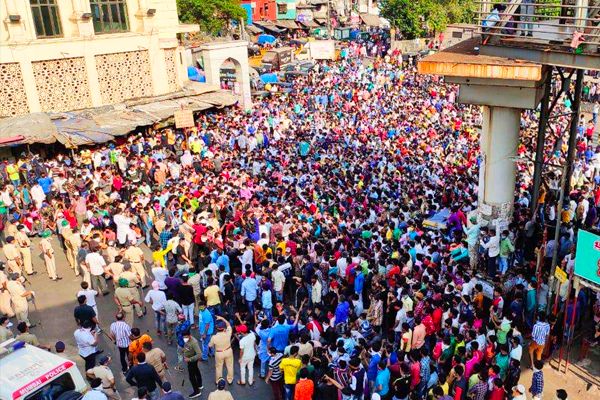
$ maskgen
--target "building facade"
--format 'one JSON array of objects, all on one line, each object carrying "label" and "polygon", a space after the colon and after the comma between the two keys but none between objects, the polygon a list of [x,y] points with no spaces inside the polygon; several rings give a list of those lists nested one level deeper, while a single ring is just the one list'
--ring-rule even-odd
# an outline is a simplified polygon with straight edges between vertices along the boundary
[{"label": "building facade", "polygon": [[3,0],[0,8],[0,117],[9,117],[35,112],[60,112],[118,103],[133,98],[157,96],[179,90],[188,77],[176,33],[198,31],[197,25],[183,25],[179,23],[175,0]]},{"label": "building facade", "polygon": [[275,0],[241,0],[242,6],[246,7],[249,5],[251,10],[252,20],[253,21],[268,20],[273,21],[277,19],[277,8]]}]

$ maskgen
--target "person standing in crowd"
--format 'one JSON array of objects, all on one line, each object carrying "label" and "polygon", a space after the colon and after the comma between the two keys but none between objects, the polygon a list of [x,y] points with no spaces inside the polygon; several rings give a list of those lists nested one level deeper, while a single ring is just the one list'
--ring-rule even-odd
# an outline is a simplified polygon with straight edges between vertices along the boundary
[{"label": "person standing in crowd", "polygon": [[49,278],[54,281],[63,279],[57,275],[56,266],[55,253],[51,243],[50,238],[52,234],[50,230],[47,229],[40,234],[41,238],[39,244],[44,260]]},{"label": "person standing in crowd", "polygon": [[214,349],[209,347],[210,340],[214,332],[214,319],[212,313],[206,308],[206,304],[204,301],[200,301],[198,305],[199,311],[199,334],[202,346],[202,360],[207,361],[210,356],[214,356]]},{"label": "person standing in crowd", "polygon": [[183,333],[184,344],[182,350],[183,360],[187,365],[190,382],[193,389],[192,393],[187,398],[195,398],[200,396],[203,386],[202,376],[198,367],[198,362],[202,356],[200,346],[196,338],[192,336],[189,330]]},{"label": "person standing in crowd", "polygon": [[295,386],[297,382],[297,375],[302,365],[301,361],[298,357],[298,346],[294,345],[290,347],[289,356],[282,359],[279,367],[282,371],[284,376],[284,388],[285,400],[290,400],[294,399],[294,392]]},{"label": "person standing in crowd", "polygon": [[109,366],[112,360],[109,356],[102,356],[99,360],[99,365],[96,366],[86,371],[86,376],[91,379],[97,378],[101,379],[102,385],[101,384],[102,390],[107,397],[112,400],[121,400],[121,396],[116,389],[115,379],[113,374]]},{"label": "person standing in crowd", "polygon": [[126,375],[126,380],[129,384],[138,388],[144,387],[147,391],[149,400],[154,400],[158,399],[159,393],[159,388],[162,384],[162,380],[154,368],[146,362],[146,357],[145,353],[141,352],[136,355],[137,363],[129,369]]},{"label": "person standing in crowd", "polygon": [[216,316],[217,321],[216,321],[215,325],[217,333],[212,336],[209,343],[209,348],[214,348],[215,354],[215,369],[216,381],[223,377],[223,365],[225,365],[227,372],[227,381],[229,385],[233,382],[234,372],[234,364],[233,351],[231,347],[232,328],[229,321],[220,316]]},{"label": "person standing in crowd", "polygon": [[111,324],[108,335],[118,348],[122,372],[126,373],[129,368],[129,348],[131,341],[130,337],[131,335],[131,326],[124,320],[125,316],[122,312],[118,312],[115,317],[116,321]]},{"label": "person standing in crowd", "polygon": [[95,365],[98,352],[97,348],[98,342],[98,334],[96,331],[92,331],[92,322],[86,319],[79,328],[74,333],[75,340],[78,348],[80,357],[85,361],[85,371],[92,369]]},{"label": "person standing in crowd", "polygon": [[238,381],[238,385],[246,385],[246,370],[248,373],[248,382],[249,386],[254,386],[254,361],[256,357],[256,335],[250,328],[244,325],[238,326],[238,333],[243,336],[239,339],[240,357],[239,355],[240,371],[240,381]]},{"label": "person standing in crowd", "polygon": [[531,365],[535,365],[534,362],[540,360],[550,333],[550,326],[546,320],[546,315],[543,311],[538,314],[538,320],[534,325],[532,331],[532,341],[529,347],[529,352],[531,363]]},{"label": "person standing in crowd", "polygon": [[18,231],[15,237],[21,255],[21,259],[23,264],[23,271],[29,276],[36,274],[38,272],[33,270],[32,262],[31,249],[31,241],[26,233],[24,225],[18,225]]}]

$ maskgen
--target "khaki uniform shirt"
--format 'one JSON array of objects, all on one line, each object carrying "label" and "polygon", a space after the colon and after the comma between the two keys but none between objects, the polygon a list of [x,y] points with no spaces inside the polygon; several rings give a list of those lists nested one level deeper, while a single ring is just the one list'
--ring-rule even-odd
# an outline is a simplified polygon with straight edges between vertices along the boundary
[{"label": "khaki uniform shirt", "polygon": [[102,387],[106,389],[111,388],[114,381],[114,376],[110,368],[104,365],[99,365],[92,368],[87,371],[88,374],[93,374],[97,378],[102,379]]},{"label": "khaki uniform shirt", "polygon": [[31,241],[29,237],[23,232],[18,232],[16,236],[15,237],[20,247],[30,247],[31,245]]},{"label": "khaki uniform shirt", "polygon": [[208,400],[232,400],[234,399],[230,392],[226,390],[216,390],[212,392],[208,395]]},{"label": "khaki uniform shirt", "polygon": [[138,275],[131,271],[124,271],[118,276],[117,281],[117,283],[120,278],[122,278],[126,279],[129,283],[129,288],[134,288],[137,284],[141,283],[140,282],[137,276]]},{"label": "khaki uniform shirt", "polygon": [[143,251],[138,247],[131,246],[125,251],[124,258],[133,264],[138,264],[142,262],[143,256]]},{"label": "khaki uniform shirt", "polygon": [[4,254],[8,261],[14,261],[17,259],[21,258],[21,254],[19,250],[15,244],[15,242],[9,244],[8,243],[4,245],[3,250]]},{"label": "khaki uniform shirt", "polygon": [[228,328],[224,331],[219,332],[212,336],[209,343],[209,346],[214,346],[215,351],[222,351],[227,350],[231,348],[231,339],[232,331],[229,325]]},{"label": "khaki uniform shirt", "polygon": [[124,307],[132,306],[132,302],[134,299],[129,288],[118,287],[115,291],[115,296],[123,308]]},{"label": "khaki uniform shirt", "polygon": [[165,369],[163,360],[166,356],[162,350],[158,348],[154,348],[146,353],[146,362],[154,367],[158,374],[162,377],[164,373],[164,369]]},{"label": "khaki uniform shirt", "polygon": [[15,338],[16,341],[21,341],[34,346],[38,346],[39,345],[39,341],[37,337],[33,334],[27,332],[18,335]]}]

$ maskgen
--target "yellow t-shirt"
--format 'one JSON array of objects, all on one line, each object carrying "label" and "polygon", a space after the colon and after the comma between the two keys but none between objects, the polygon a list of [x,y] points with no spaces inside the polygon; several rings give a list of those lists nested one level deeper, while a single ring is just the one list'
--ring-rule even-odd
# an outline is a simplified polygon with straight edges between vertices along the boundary
[{"label": "yellow t-shirt", "polygon": [[280,364],[280,368],[284,374],[284,384],[296,384],[297,380],[297,375],[298,371],[301,367],[301,360],[296,358],[283,358]]},{"label": "yellow t-shirt", "polygon": [[13,164],[9,164],[6,168],[6,171],[9,177],[9,179],[14,181],[19,180],[19,171],[17,166]]},{"label": "yellow t-shirt", "polygon": [[204,295],[206,299],[207,306],[213,306],[219,304],[220,304],[219,289],[220,288],[216,285],[212,285],[204,289]]}]

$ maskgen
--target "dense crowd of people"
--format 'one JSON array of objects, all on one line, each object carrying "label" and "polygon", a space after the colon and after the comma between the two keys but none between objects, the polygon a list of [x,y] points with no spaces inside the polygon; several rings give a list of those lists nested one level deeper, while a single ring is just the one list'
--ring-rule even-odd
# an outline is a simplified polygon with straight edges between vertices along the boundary
[{"label": "dense crowd of people", "polygon": [[[166,352],[177,352],[179,363],[175,368],[188,370],[192,398],[199,397],[206,381],[218,384],[210,400],[228,399],[227,383],[253,386],[259,377],[269,383],[275,400],[527,399],[541,399],[544,388],[543,361],[563,339],[561,312],[576,313],[577,320],[593,311],[596,324],[600,319],[599,300],[583,289],[570,309],[563,306],[571,296],[564,284],[557,301],[559,313],[545,313],[554,301],[549,265],[536,272],[536,249],[544,248],[546,260],[558,246],[558,259],[568,273],[574,267],[575,229],[598,227],[600,149],[591,144],[595,118],[581,123],[573,189],[564,206],[557,204],[558,176],[551,173],[545,180],[537,211],[531,214],[531,173],[525,162],[521,168],[513,221],[501,233],[477,217],[479,108],[457,104],[457,90],[437,77],[420,75],[395,52],[351,45],[343,61],[318,64],[314,72],[297,77],[291,94],[262,98],[251,113],[230,109],[197,115],[196,128],[150,130],[113,143],[44,159],[26,154],[0,169],[5,184],[0,192],[3,252],[7,260],[0,275],[0,312],[19,321],[20,339],[30,339],[25,277],[32,274],[31,237],[39,247],[50,279],[59,281],[54,252],[63,250],[74,275],[83,277],[74,315],[79,327],[74,335],[93,390],[94,399],[121,397],[109,367],[110,357],[99,356],[96,348],[101,327],[116,343],[127,382],[137,387],[139,399],[179,399],[166,378]],[[536,121],[535,112],[524,112],[521,154],[524,159],[533,152]],[[558,161],[565,157],[564,120],[556,121],[556,142],[548,144],[547,160]],[[558,218],[564,223],[559,243],[540,244],[544,227]],[[115,322],[96,308],[96,295],[112,295],[118,309]],[[135,324],[148,310],[155,320],[155,332],[143,333]],[[427,220],[445,211],[449,214],[444,228],[430,228]],[[197,363],[212,360],[215,376],[203,377]],[[520,377],[523,366],[534,368],[532,382],[524,382]],[[4,317],[0,333],[10,338]],[[564,400],[567,393],[560,389],[555,396]],[[239,380],[234,383],[234,370],[239,369]]]}]

